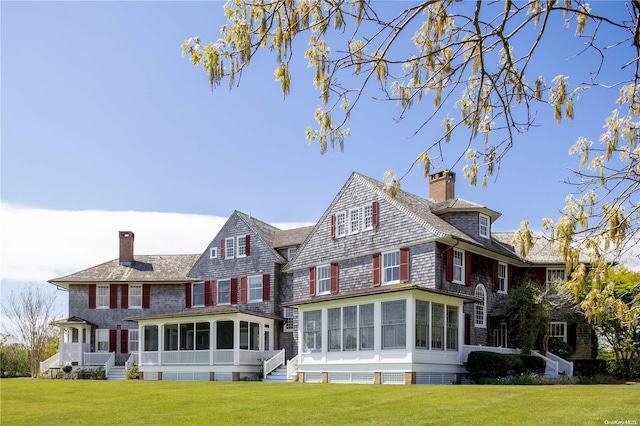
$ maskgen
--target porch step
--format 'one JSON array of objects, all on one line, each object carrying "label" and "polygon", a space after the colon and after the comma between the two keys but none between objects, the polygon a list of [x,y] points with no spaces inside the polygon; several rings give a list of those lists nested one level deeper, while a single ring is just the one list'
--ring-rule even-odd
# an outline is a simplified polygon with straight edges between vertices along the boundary
[{"label": "porch step", "polygon": [[125,367],[123,366],[112,366],[107,377],[108,380],[125,380],[126,378],[125,371]]},{"label": "porch step", "polygon": [[265,378],[264,377],[263,382],[287,382],[287,369],[286,365],[282,365],[272,372]]}]

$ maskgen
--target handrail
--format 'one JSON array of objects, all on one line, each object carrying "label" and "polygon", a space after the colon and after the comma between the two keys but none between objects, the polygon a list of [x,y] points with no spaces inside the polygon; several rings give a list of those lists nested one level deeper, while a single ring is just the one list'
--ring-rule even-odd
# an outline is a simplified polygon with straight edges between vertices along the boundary
[{"label": "handrail", "polygon": [[135,361],[136,355],[132,354],[130,356],[125,363],[125,369],[130,369],[133,364],[134,366],[136,362]]},{"label": "handrail", "polygon": [[293,375],[297,375],[299,359],[299,355],[297,355],[291,359],[287,362],[287,380],[291,379]]},{"label": "handrail", "polygon": [[115,353],[113,352],[111,352],[109,357],[105,364],[105,377],[107,377],[109,373],[111,368],[115,365]]},{"label": "handrail", "polygon": [[545,356],[556,362],[557,362],[559,368],[563,368],[566,375],[571,377],[573,376],[574,364],[573,362],[566,360],[550,352],[547,352]]},{"label": "handrail", "polygon": [[[551,359],[537,351],[531,351],[531,354],[535,356],[539,357],[545,360],[546,364],[545,373],[545,375],[549,375],[553,377],[557,377],[559,373],[558,364],[558,362]],[[550,369],[551,374],[547,374],[547,373]]]},{"label": "handrail", "polygon": [[268,374],[273,371],[281,365],[283,365],[285,361],[285,351],[286,350],[282,349],[272,357],[268,359],[263,362],[263,378],[266,378]]},{"label": "handrail", "polygon": [[60,353],[56,353],[56,354],[45,360],[40,362],[39,365],[39,373],[43,374],[44,373],[52,367],[50,366],[56,365],[60,363]]}]

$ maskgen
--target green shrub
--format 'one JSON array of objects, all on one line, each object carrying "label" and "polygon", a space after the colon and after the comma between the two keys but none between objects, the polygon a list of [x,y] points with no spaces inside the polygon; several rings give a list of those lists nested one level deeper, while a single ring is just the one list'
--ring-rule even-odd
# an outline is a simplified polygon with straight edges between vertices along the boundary
[{"label": "green shrub", "polygon": [[135,380],[139,379],[139,369],[136,363],[134,362],[132,363],[127,365],[127,369],[126,367],[125,372],[126,379],[131,380]]},{"label": "green shrub", "polygon": [[548,341],[548,350],[555,355],[566,360],[574,354],[574,348],[566,342],[561,338],[554,337],[550,337]]},{"label": "green shrub", "polygon": [[475,381],[485,378],[496,378],[517,375],[522,373],[524,369],[524,363],[518,354],[501,354],[493,352],[475,351],[469,354],[466,367],[469,373],[468,377]]},{"label": "green shrub", "polygon": [[600,359],[588,359],[584,360],[577,360],[573,361],[574,365],[574,375],[585,377],[590,377],[598,375],[606,374],[607,370],[607,361]]},{"label": "green shrub", "polygon": [[523,362],[524,367],[523,371],[528,374],[544,374],[546,369],[546,363],[544,359],[540,357],[532,355],[519,355]]}]

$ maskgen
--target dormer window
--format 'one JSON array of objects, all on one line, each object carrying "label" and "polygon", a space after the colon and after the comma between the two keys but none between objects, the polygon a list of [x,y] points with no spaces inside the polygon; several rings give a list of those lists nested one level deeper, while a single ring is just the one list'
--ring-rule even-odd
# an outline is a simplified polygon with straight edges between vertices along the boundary
[{"label": "dormer window", "polygon": [[480,214],[479,217],[479,236],[485,238],[490,238],[490,219],[487,215]]}]

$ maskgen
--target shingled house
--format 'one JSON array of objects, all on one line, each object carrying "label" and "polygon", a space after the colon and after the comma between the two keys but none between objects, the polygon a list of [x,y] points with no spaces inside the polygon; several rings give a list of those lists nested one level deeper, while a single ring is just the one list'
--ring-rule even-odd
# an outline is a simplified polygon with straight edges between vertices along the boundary
[{"label": "shingled house", "polygon": [[[300,382],[419,383],[452,383],[460,380],[468,353],[476,349],[510,351],[509,323],[491,315],[496,305],[525,280],[534,280],[544,287],[567,279],[563,260],[540,238],[525,262],[518,258],[509,233],[495,233],[492,229],[501,214],[486,207],[455,197],[455,173],[446,170],[429,176],[430,200],[402,191],[392,198],[381,182],[353,172],[315,226],[283,231],[236,210],[200,255],[135,256],[133,232],[119,232],[120,258],[49,282],[69,290],[69,318],[57,323],[61,331],[61,353],[42,367],[69,362],[79,365],[137,362],[144,379],[221,380],[255,379],[264,364],[267,372],[286,363]],[[576,349],[576,357],[589,357],[591,344],[588,326],[574,324],[570,318],[560,318],[551,325],[552,335],[564,339]],[[549,373],[571,372],[571,364],[549,354],[546,359]]]}]

